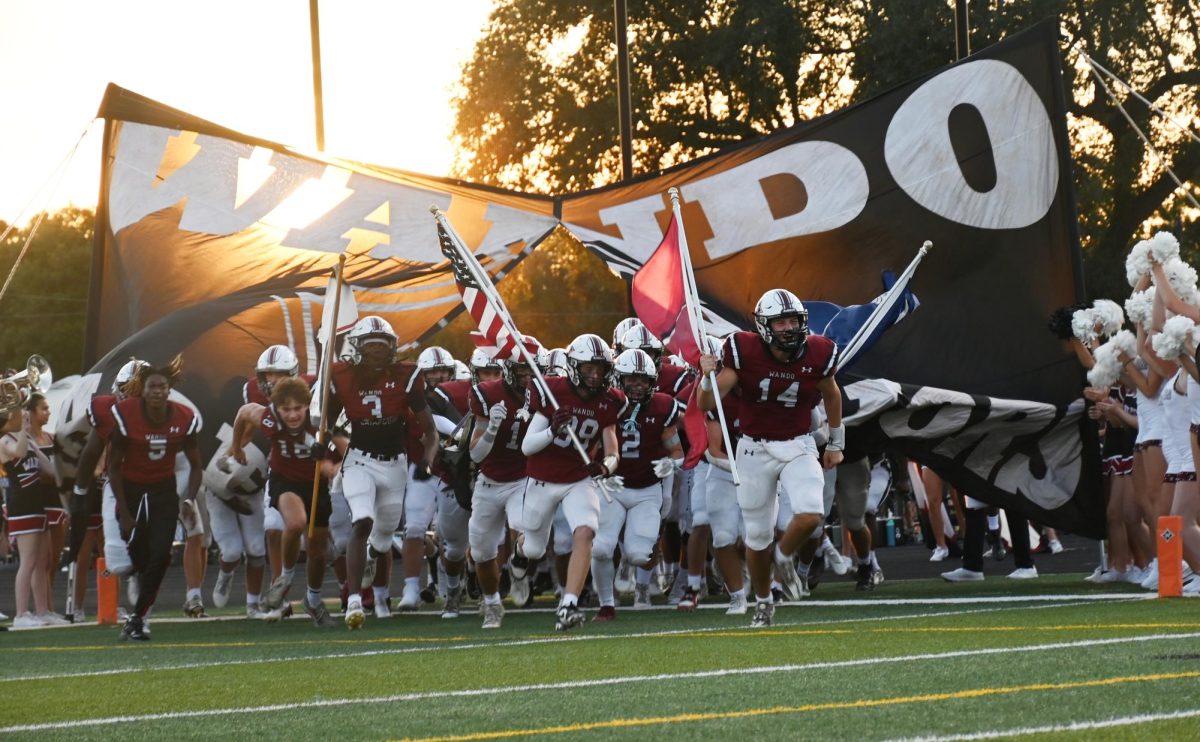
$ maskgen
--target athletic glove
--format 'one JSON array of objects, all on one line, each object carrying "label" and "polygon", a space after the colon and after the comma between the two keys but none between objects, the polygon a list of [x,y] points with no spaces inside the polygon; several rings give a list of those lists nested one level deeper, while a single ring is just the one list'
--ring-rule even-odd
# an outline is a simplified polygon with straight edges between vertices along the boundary
[{"label": "athletic glove", "polygon": [[432,476],[432,470],[431,465],[424,461],[420,461],[415,466],[415,470],[413,476],[414,481],[428,481]]},{"label": "athletic glove", "polygon": [[675,461],[669,457],[663,457],[652,462],[655,476],[660,479],[664,479],[671,475],[677,467]]},{"label": "athletic glove", "polygon": [[612,494],[616,493],[624,489],[623,476],[610,476],[608,477],[602,477],[597,480],[597,484],[603,493]]},{"label": "athletic glove", "polygon": [[573,417],[572,412],[563,406],[554,411],[551,420],[551,425],[552,429],[556,434],[560,434],[570,423]]},{"label": "athletic glove", "polygon": [[498,430],[501,425],[507,417],[507,408],[505,403],[503,401],[493,404],[489,411],[489,417],[488,428],[494,432]]}]

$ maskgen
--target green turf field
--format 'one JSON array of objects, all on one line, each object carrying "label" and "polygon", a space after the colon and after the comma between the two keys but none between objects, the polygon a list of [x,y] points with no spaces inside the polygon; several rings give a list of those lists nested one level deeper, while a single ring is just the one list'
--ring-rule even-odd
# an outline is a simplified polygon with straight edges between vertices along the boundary
[{"label": "green turf field", "polygon": [[118,643],[116,627],[73,627],[0,634],[0,734],[28,739],[144,738],[149,739],[488,739],[499,738],[686,739],[951,739],[1026,736],[1060,739],[1200,739],[1200,600],[1141,600],[1142,593],[1083,583],[1078,574],[1038,579],[1035,584],[953,585],[929,580],[889,583],[865,597],[843,582],[822,586],[818,600],[779,609],[772,629],[750,631],[749,616],[727,617],[720,608],[684,614],[670,610],[620,611],[618,621],[555,635],[549,602],[534,612],[509,611],[502,630],[484,633],[474,613],[450,622],[429,613],[369,621],[362,631],[318,630],[306,619],[269,625],[241,620],[153,621],[151,643]]}]

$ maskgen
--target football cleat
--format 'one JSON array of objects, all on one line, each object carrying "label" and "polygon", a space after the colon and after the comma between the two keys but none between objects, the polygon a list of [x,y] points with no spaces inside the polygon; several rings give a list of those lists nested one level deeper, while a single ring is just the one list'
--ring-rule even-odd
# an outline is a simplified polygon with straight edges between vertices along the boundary
[{"label": "football cleat", "polygon": [[[267,610],[274,610],[280,608],[283,603],[291,583],[291,579],[286,575],[281,573],[270,585],[263,599],[264,605]],[[218,586],[220,583],[220,578],[218,578]]]},{"label": "football cleat", "polygon": [[401,598],[398,604],[398,610],[402,612],[412,612],[418,610],[421,603],[421,598],[420,591],[410,590],[406,587],[402,594]]},{"label": "football cleat", "polygon": [[1038,573],[1036,567],[1032,566],[1031,567],[1019,568],[1016,569],[1008,575],[1008,578],[1013,579],[1034,579],[1038,577]]},{"label": "football cleat", "polygon": [[247,619],[256,620],[271,621],[271,616],[274,614],[262,610],[261,606],[258,604],[251,605],[247,603],[246,610],[246,615]]},{"label": "football cleat", "polygon": [[860,591],[871,591],[875,589],[875,584],[872,578],[872,572],[871,565],[869,563],[859,565],[857,569],[855,590]]},{"label": "football cleat", "polygon": [[1057,539],[1051,539],[1049,542],[1049,549],[1052,554],[1058,554],[1063,552],[1064,548],[1061,542]]},{"label": "football cleat", "polygon": [[873,568],[872,575],[872,580],[875,585],[880,585],[885,581],[884,574],[880,568]]},{"label": "football cleat", "polygon": [[376,566],[378,555],[372,546],[368,544],[367,549],[367,554],[362,576],[360,582],[360,589],[366,589],[371,587],[375,578]]},{"label": "football cleat", "polygon": [[213,589],[212,598],[214,606],[218,608],[222,608],[226,606],[230,596],[234,575],[234,571],[226,572],[222,570],[218,570],[218,575]]},{"label": "football cleat", "polygon": [[308,605],[306,600],[304,604],[305,609],[316,627],[324,628],[336,625],[336,621],[329,612],[323,601],[319,602],[315,608]]},{"label": "football cleat", "polygon": [[650,587],[647,583],[646,585],[635,585],[635,598],[633,606],[634,609],[647,609],[652,607],[652,603],[650,595]]},{"label": "football cleat", "polygon": [[841,576],[847,574],[851,566],[850,560],[835,550],[831,548],[826,551],[823,561],[825,568],[832,570],[835,574]]},{"label": "football cleat", "polygon": [[731,597],[729,606],[725,615],[744,615],[748,610],[748,606],[744,592]]},{"label": "football cleat", "polygon": [[575,604],[559,606],[556,615],[555,631],[565,631],[580,625],[585,621],[586,617],[583,611]]},{"label": "football cleat", "polygon": [[[511,577],[508,595],[512,601],[515,607],[523,608],[529,605],[532,600],[532,594],[529,577],[527,570],[521,569],[521,577]],[[511,573],[515,574],[518,570],[514,568]]]},{"label": "football cleat", "polygon": [[483,604],[482,609],[483,618],[482,629],[497,629],[501,627],[504,612],[503,603],[495,604]]},{"label": "football cleat", "polygon": [[365,621],[365,613],[360,602],[356,601],[350,603],[344,617],[344,621],[347,627],[351,630],[356,630],[361,628]]},{"label": "football cleat", "polygon": [[776,573],[780,582],[783,593],[786,599],[794,601],[800,600],[804,594],[804,587],[795,567],[794,560],[781,554],[776,547],[774,562]]},{"label": "football cleat", "polygon": [[757,601],[751,624],[751,628],[763,628],[772,626],[775,608],[774,604],[766,601]]},{"label": "football cleat", "polygon": [[673,606],[678,606],[684,594],[688,587],[686,578],[681,575],[676,575],[670,590],[668,597],[667,604]]},{"label": "football cleat", "polygon": [[385,599],[383,600],[376,600],[373,609],[375,618],[380,619],[390,618],[392,615],[390,608],[390,599]]},{"label": "football cleat", "polygon": [[186,615],[191,618],[207,618],[204,605],[199,597],[188,599],[183,605],[183,610]]},{"label": "football cleat", "polygon": [[607,622],[616,620],[616,612],[614,606],[601,606],[598,612],[592,619],[593,622]]},{"label": "football cleat", "polygon": [[942,573],[940,577],[949,582],[957,582],[980,581],[984,581],[984,572],[969,570],[961,567],[952,571]]},{"label": "football cleat", "polygon": [[684,591],[676,607],[677,611],[688,612],[696,610],[701,600],[700,595],[698,591],[688,587]]},{"label": "football cleat", "polygon": [[441,616],[442,619],[455,619],[459,617],[463,592],[463,586],[460,584],[453,588],[448,588]]},{"label": "football cleat", "polygon": [[622,560],[614,581],[615,589],[618,594],[625,594],[633,592],[635,588],[634,569],[632,565],[626,561]]},{"label": "football cleat", "polygon": [[131,640],[134,641],[146,641],[150,638],[148,634],[144,629],[143,620],[135,616],[130,616],[126,621],[123,627],[119,638],[123,641]]}]

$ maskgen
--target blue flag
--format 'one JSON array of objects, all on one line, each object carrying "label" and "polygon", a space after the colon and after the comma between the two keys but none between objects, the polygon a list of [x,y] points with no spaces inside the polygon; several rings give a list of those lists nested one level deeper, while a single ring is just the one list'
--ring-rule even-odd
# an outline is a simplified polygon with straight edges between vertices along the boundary
[{"label": "blue flag", "polygon": [[912,272],[906,271],[902,284],[898,285],[894,273],[885,270],[881,276],[885,292],[868,303],[844,307],[825,301],[804,301],[811,332],[829,337],[839,347],[838,371],[844,371],[850,367],[861,353],[873,345],[887,329],[898,322],[920,306],[920,302],[908,287]]}]

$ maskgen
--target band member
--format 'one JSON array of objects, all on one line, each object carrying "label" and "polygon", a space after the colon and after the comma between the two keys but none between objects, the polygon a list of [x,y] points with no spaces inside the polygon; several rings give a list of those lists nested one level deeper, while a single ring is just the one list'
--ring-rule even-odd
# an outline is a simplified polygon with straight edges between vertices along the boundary
[{"label": "band member", "polygon": [[661,524],[661,512],[665,494],[664,487],[670,487],[673,473],[683,463],[683,452],[677,429],[679,407],[671,395],[652,391],[657,379],[657,369],[651,357],[640,349],[632,348],[621,353],[614,362],[614,375],[627,400],[627,405],[619,420],[620,458],[616,474],[623,479],[624,488],[614,493],[611,500],[600,500],[599,530],[594,540],[592,556],[593,583],[600,600],[600,608],[593,620],[603,621],[616,619],[614,589],[615,567],[613,558],[619,537],[623,530],[622,553],[624,559],[635,567],[644,569],[649,566]]},{"label": "band member", "polygon": [[[317,627],[331,626],[335,623],[321,598],[321,589],[324,579],[329,520],[332,508],[328,482],[336,472],[336,463],[317,447],[316,430],[309,419],[310,388],[302,378],[289,377],[272,383],[270,407],[249,402],[239,410],[228,455],[242,464],[246,464],[245,447],[257,429],[271,442],[267,492],[271,505],[281,513],[284,524],[281,555],[281,574],[271,582],[264,601],[266,610],[280,614],[293,579],[303,537],[311,518],[315,518],[312,538],[307,540],[305,609]],[[309,512],[314,471],[319,466],[322,471],[315,514]]]},{"label": "band member", "polygon": [[[840,463],[845,442],[840,391],[834,377],[837,366],[837,347],[829,338],[808,333],[807,312],[798,298],[786,290],[778,289],[766,292],[755,307],[756,332],[739,332],[729,336],[724,347],[715,391],[709,374],[718,370],[718,359],[710,354],[701,355],[701,378],[698,400],[704,410],[714,409],[718,399],[738,387],[741,399],[739,419],[742,434],[735,456],[742,481],[737,493],[746,531],[747,562],[757,602],[752,627],[771,626],[774,610],[770,584],[772,562],[797,597],[802,590],[792,557],[798,547],[822,523],[824,478],[822,471]],[[810,430],[812,409],[823,400],[831,436],[821,462]],[[794,514],[778,544],[771,550],[780,486]]]},{"label": "band member", "polygon": [[[616,491],[622,485],[615,475],[619,459],[616,423],[625,407],[624,394],[609,388],[608,377],[612,367],[612,353],[600,337],[586,333],[574,339],[567,350],[567,378],[546,378],[548,389],[560,406],[555,409],[546,390],[536,389],[531,405],[533,418],[521,446],[528,459],[528,482],[521,517],[522,536],[517,545],[518,556],[536,561],[545,554],[556,509],[561,502],[574,541],[564,591],[556,616],[556,630],[567,630],[582,623],[585,617],[577,602],[590,567],[593,539],[599,523],[599,488]],[[602,461],[585,462],[576,448],[573,438],[587,451],[594,445],[602,446]]]},{"label": "band member", "polygon": [[[351,512],[352,531],[347,550],[348,581],[353,590],[362,582],[366,561],[390,552],[393,535],[403,515],[407,472],[405,451],[405,412],[411,410],[421,423],[424,431],[424,458],[415,464],[413,476],[418,482],[430,479],[438,445],[437,432],[426,402],[424,381],[413,363],[395,360],[397,337],[389,324],[378,316],[360,318],[347,336],[354,353],[353,360],[333,363],[331,375],[332,396],[327,418],[333,420],[343,409],[351,426],[349,449],[342,465],[342,488]],[[361,595],[352,591],[348,598],[345,622],[350,629],[360,629],[365,619]]]},{"label": "band member", "polygon": [[122,639],[147,640],[143,621],[156,596],[171,559],[171,548],[180,511],[180,501],[176,490],[175,455],[182,450],[190,467],[185,494],[186,501],[194,504],[201,481],[198,439],[200,421],[191,409],[168,399],[169,393],[181,376],[182,358],[177,356],[169,365],[158,368],[140,366],[131,382],[140,397],[131,389],[131,395],[112,409],[116,429],[109,440],[108,469],[116,507],[113,513],[105,512],[106,518],[117,517],[138,581],[138,598],[122,631]]}]

